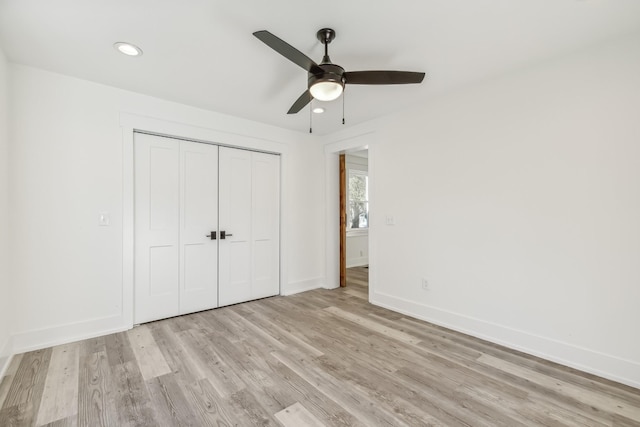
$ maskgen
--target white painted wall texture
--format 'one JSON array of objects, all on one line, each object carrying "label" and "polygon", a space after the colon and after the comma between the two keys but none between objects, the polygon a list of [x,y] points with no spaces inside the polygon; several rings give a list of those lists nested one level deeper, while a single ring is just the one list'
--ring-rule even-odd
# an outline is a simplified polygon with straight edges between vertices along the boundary
[{"label": "white painted wall texture", "polygon": [[324,201],[323,195],[324,189],[324,166],[321,161],[323,154],[323,145],[313,138],[313,142],[295,145],[292,149],[295,160],[291,166],[290,199],[291,210],[297,213],[287,218],[282,219],[287,221],[290,231],[290,240],[295,246],[291,247],[288,253],[289,287],[284,294],[295,293],[324,286],[324,222],[325,214],[322,208]]},{"label": "white painted wall texture", "polygon": [[[422,107],[362,126],[375,131],[376,142],[370,152],[375,190],[372,243],[372,302],[638,387],[640,383],[640,341],[638,337],[640,290],[640,114],[640,36],[602,45],[443,96]],[[395,226],[384,225],[385,215],[395,216]],[[421,278],[428,278],[430,290],[421,289]]]},{"label": "white painted wall texture", "polygon": [[8,137],[9,139],[8,122],[9,96],[8,89],[8,65],[2,50],[0,48],[0,377],[10,354],[10,324],[12,317],[12,308],[11,293],[9,282],[8,238],[9,226],[9,205],[8,201],[9,185],[9,151]]},{"label": "white painted wall texture", "polygon": [[[255,146],[262,140],[275,141],[289,147],[289,168],[286,172],[288,183],[283,182],[284,216],[287,220],[287,253],[283,254],[289,261],[288,280],[296,285],[311,278],[316,287],[321,285],[325,261],[318,255],[323,249],[322,230],[309,232],[314,222],[323,223],[316,212],[321,212],[322,201],[312,196],[322,191],[322,165],[310,159],[320,157],[322,148],[318,140],[310,136],[177,104],[20,65],[11,65],[13,102],[13,138],[11,148],[11,206],[14,222],[11,228],[11,262],[13,266],[13,304],[16,314],[13,329],[15,351],[125,327],[122,322],[123,292],[123,215],[123,132],[119,122],[122,111],[203,128],[209,128],[252,139]],[[111,227],[98,227],[98,212],[110,212]],[[290,290],[285,282],[283,292]]]}]

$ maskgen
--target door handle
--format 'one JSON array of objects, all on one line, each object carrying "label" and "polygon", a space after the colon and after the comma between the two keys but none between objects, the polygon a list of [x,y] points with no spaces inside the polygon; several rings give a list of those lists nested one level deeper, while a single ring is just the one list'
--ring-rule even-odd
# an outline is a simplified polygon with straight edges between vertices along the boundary
[{"label": "door handle", "polygon": [[223,230],[224,231],[220,231],[220,239],[225,239],[226,237],[230,237],[234,235],[232,234],[227,232]]},{"label": "door handle", "polygon": [[[212,231],[209,235],[206,235],[206,237],[210,237],[211,240],[216,240],[216,231]],[[224,238],[223,236],[222,238]]]}]

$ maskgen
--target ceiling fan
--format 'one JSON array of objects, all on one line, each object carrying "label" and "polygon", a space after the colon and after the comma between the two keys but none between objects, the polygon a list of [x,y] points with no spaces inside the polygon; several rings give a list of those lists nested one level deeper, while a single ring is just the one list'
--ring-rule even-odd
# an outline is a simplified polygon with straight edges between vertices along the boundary
[{"label": "ceiling fan", "polygon": [[331,62],[328,53],[328,46],[335,38],[336,34],[334,30],[329,28],[323,28],[317,32],[317,39],[324,44],[325,52],[321,63],[317,64],[303,53],[266,30],[254,32],[253,35],[286,58],[308,71],[308,89],[294,102],[287,114],[296,114],[313,99],[324,101],[330,101],[338,98],[342,93],[346,84],[380,85],[421,83],[426,73],[420,72],[398,71],[379,71],[379,70],[347,72],[340,66]]}]

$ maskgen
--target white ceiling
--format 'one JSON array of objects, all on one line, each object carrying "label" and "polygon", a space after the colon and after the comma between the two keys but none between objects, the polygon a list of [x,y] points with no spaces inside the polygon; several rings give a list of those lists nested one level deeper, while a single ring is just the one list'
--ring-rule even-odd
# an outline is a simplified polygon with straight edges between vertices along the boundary
[{"label": "white ceiling", "polygon": [[[219,1],[214,0],[0,0],[0,41],[9,60],[170,100],[303,132],[308,132],[309,118],[308,107],[295,116],[285,113],[306,87],[306,72],[269,48],[251,34],[258,30],[268,30],[319,62],[322,56],[322,46],[315,36],[317,29],[329,26],[337,31],[337,38],[330,46],[331,59],[348,70],[385,69],[424,71],[428,75],[422,85],[384,86],[347,86],[346,113],[347,126],[391,113],[428,99],[437,93],[514,70],[597,42],[640,30],[640,0],[402,0],[379,2],[368,0],[268,0]],[[325,134],[341,128],[342,99],[322,105],[328,110],[323,115],[314,115],[314,133]],[[132,58],[119,54],[112,46],[116,41],[129,41],[144,49],[143,57]]]}]

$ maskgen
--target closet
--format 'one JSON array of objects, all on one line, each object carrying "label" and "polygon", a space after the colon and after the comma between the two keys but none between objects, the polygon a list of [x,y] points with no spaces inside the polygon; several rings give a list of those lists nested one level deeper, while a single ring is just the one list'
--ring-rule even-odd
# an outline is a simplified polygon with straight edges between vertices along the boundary
[{"label": "closet", "polygon": [[275,155],[139,133],[134,135],[135,172],[134,176],[135,220],[134,278],[135,282],[134,320],[136,324],[279,294],[279,193],[280,157]]}]

